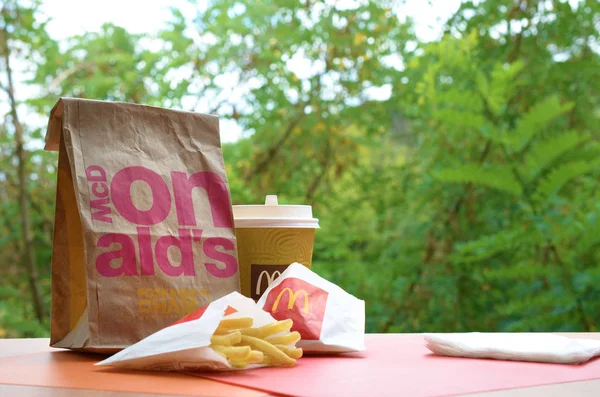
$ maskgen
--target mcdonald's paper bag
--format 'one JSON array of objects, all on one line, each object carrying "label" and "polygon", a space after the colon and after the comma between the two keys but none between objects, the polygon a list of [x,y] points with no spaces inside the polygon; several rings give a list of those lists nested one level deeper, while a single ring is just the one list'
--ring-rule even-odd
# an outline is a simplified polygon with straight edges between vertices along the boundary
[{"label": "mcdonald's paper bag", "polygon": [[[96,365],[101,366],[112,366],[127,369],[158,371],[226,371],[240,369],[231,365],[228,359],[212,348],[211,340],[221,321],[225,319],[246,318],[253,318],[252,328],[256,328],[276,322],[271,315],[260,309],[252,299],[245,297],[239,293],[233,292],[186,316],[169,326],[128,347]],[[268,365],[261,363],[247,365],[244,369],[260,368]],[[289,344],[289,349],[295,349],[295,344]]]},{"label": "mcdonald's paper bag", "polygon": [[293,319],[293,325],[292,330],[300,332],[301,338],[297,345],[306,353],[313,352],[341,353],[361,351],[365,349],[364,341],[365,327],[365,302],[351,295],[338,286],[324,279],[300,263],[293,263],[269,286],[257,302],[258,306],[270,313],[276,320]]},{"label": "mcdonald's paper bag", "polygon": [[118,351],[163,328],[179,318],[217,299],[240,289],[235,236],[230,196],[220,142],[218,117],[133,104],[68,98],[61,98],[51,111],[46,138],[46,150],[58,151],[58,173],[52,265],[51,347],[106,352]]}]

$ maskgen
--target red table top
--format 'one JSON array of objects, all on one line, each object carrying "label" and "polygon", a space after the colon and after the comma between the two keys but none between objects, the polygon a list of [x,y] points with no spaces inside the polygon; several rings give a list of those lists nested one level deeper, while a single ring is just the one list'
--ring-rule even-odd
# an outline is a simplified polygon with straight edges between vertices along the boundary
[{"label": "red table top", "polygon": [[[491,360],[477,360],[432,356],[424,347],[422,335],[388,335],[367,335],[367,352],[334,358],[308,357],[300,359],[297,368],[273,368],[245,371],[236,375],[226,374],[210,375],[214,380],[172,373],[125,372],[110,368],[93,367],[102,357],[58,350],[48,347],[48,339],[0,339],[0,395],[13,396],[103,396],[118,397],[134,395],[150,396],[164,395],[187,396],[243,396],[252,397],[287,394],[307,396],[324,395],[363,395],[366,390],[372,395],[394,395],[439,396],[460,395],[502,397],[600,395],[600,380],[588,380],[600,377],[600,359],[581,366],[564,366],[551,364],[519,363]],[[600,339],[600,334],[566,334],[571,337]]]}]

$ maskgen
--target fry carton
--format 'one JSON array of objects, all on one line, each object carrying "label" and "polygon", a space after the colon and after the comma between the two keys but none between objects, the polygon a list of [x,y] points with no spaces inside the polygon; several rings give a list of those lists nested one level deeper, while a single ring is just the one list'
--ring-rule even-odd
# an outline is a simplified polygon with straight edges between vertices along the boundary
[{"label": "fry carton", "polygon": [[169,326],[161,330],[96,364],[100,366],[109,365],[122,368],[158,371],[225,371],[256,368],[268,366],[293,366],[302,355],[302,350],[294,346],[301,336],[296,332],[290,332],[293,320],[277,321],[268,313],[260,309],[252,299],[243,296],[237,292],[233,292],[195,311]]},{"label": "fry carton", "polygon": [[300,263],[293,263],[276,279],[269,286],[257,302],[258,306],[269,313],[277,320],[291,319],[293,322],[292,331],[298,331],[302,339],[296,344],[306,352],[318,352],[337,353],[363,351],[365,348],[364,344],[365,324],[365,302],[351,295],[338,286],[324,279]]}]

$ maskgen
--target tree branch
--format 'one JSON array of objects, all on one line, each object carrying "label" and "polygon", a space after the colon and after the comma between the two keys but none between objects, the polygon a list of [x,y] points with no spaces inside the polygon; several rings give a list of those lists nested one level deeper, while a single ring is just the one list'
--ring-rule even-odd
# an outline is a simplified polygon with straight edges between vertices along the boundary
[{"label": "tree branch", "polygon": [[321,166],[321,170],[311,184],[307,190],[306,198],[306,202],[310,203],[311,205],[315,205],[312,202],[313,197],[325,174],[327,173],[329,165],[331,153],[331,143],[329,139],[327,139],[326,146],[324,151],[324,155],[322,161],[320,162]]},{"label": "tree branch", "polygon": [[[315,81],[314,85],[315,89],[311,93],[307,101],[302,102],[298,100],[296,107],[299,113],[295,118],[291,120],[286,130],[281,138],[268,150],[267,154],[253,169],[246,173],[245,180],[247,181],[264,171],[267,166],[275,157],[281,148],[290,137],[295,127],[305,118],[306,114],[304,111],[305,106],[311,104],[316,97],[317,102],[321,97],[322,85],[321,81],[322,77],[330,71],[331,67],[331,59],[329,56],[329,46],[325,50],[325,55],[324,59],[325,65],[325,69],[323,72],[312,77]],[[336,48],[335,46],[331,48],[334,52]]]},{"label": "tree branch", "polygon": [[556,262],[559,266],[563,275],[564,281],[569,291],[572,295],[575,301],[576,309],[581,323],[584,328],[584,331],[588,332],[592,331],[592,325],[585,312],[582,301],[578,296],[574,286],[572,277],[569,271],[562,260],[555,245],[548,240],[548,244]]},{"label": "tree branch", "polygon": [[258,175],[263,172],[268,165],[274,158],[282,147],[292,134],[293,130],[305,116],[303,109],[300,109],[301,113],[295,118],[291,120],[283,135],[268,151],[265,157],[261,161],[257,162],[255,167],[248,172],[245,176],[246,181],[250,180],[254,176]]},{"label": "tree branch", "polygon": [[51,90],[60,87],[61,84],[72,75],[82,70],[87,69],[92,69],[95,65],[91,62],[82,62],[77,64],[72,67],[65,70],[55,77],[48,87],[50,91]]}]

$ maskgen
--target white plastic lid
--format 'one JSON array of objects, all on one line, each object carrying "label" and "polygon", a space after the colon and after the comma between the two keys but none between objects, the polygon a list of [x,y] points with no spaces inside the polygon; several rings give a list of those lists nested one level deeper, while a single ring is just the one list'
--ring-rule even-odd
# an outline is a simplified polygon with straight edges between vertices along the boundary
[{"label": "white plastic lid", "polygon": [[309,205],[278,205],[277,195],[266,195],[265,205],[233,205],[233,211],[234,219],[236,228],[319,228],[318,219],[312,217],[312,207]]}]

